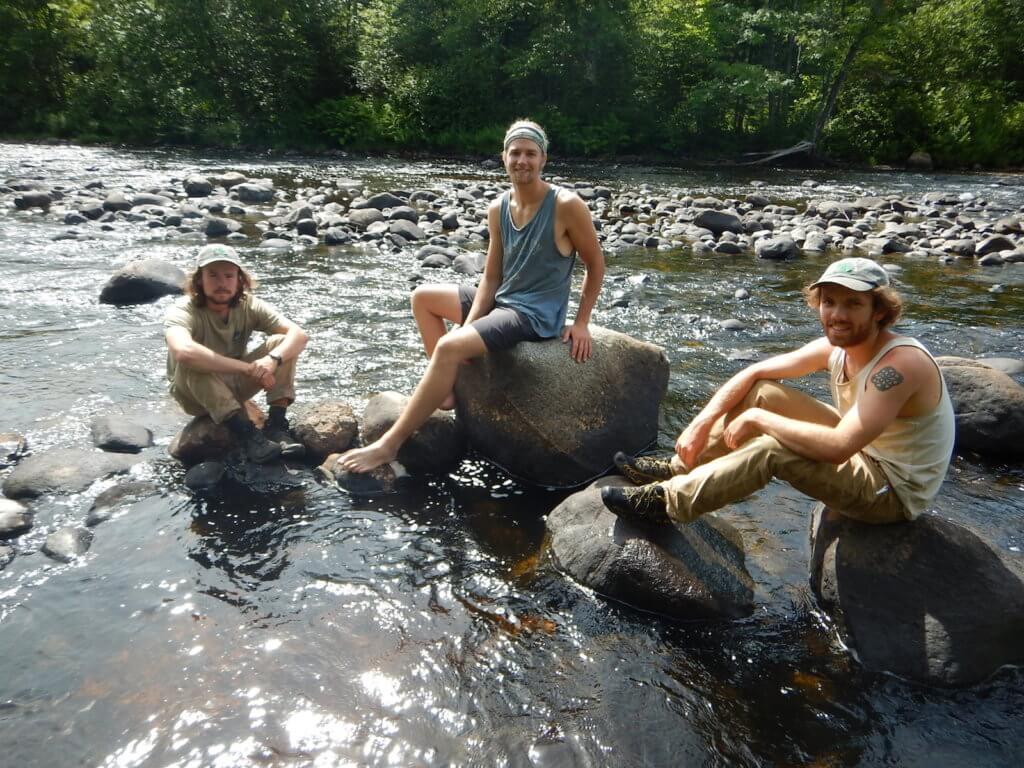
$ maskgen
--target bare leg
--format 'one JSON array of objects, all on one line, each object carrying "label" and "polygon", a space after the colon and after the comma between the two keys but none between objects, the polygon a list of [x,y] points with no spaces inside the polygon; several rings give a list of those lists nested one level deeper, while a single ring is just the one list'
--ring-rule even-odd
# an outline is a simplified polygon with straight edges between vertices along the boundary
[{"label": "bare leg", "polygon": [[427,369],[405,409],[392,427],[376,441],[363,448],[351,450],[343,454],[338,460],[340,467],[351,472],[366,472],[395,459],[399,448],[430,416],[452,391],[460,363],[486,353],[486,347],[478,332],[470,326],[451,331],[438,341]]},{"label": "bare leg", "polygon": [[[441,285],[424,285],[417,288],[412,294],[411,303],[414,317],[423,341],[426,357],[431,358],[440,338],[447,332],[445,321],[460,325],[462,318],[462,309],[457,285],[445,284]],[[449,392],[438,407],[443,410],[451,410],[455,405],[454,392]]]}]

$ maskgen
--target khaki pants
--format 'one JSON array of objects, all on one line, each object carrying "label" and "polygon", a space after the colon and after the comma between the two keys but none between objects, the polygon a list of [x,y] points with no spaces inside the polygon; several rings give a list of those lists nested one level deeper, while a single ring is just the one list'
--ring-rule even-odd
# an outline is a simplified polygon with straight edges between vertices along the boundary
[{"label": "khaki pants", "polygon": [[[179,364],[169,388],[170,393],[187,414],[194,416],[208,414],[216,424],[222,422],[262,389],[257,381],[245,374],[223,374],[198,371]],[[282,362],[274,373],[275,385],[265,394],[268,403],[286,399],[290,404],[295,398],[294,384],[295,359]],[[285,339],[283,334],[269,336],[263,344],[242,358],[245,362],[252,362],[266,355]]]},{"label": "khaki pants", "polygon": [[[762,435],[749,440],[733,452],[729,450],[722,439],[726,424],[747,408],[758,407],[795,419],[830,426],[837,424],[841,418],[835,409],[802,393],[773,381],[760,381],[753,386],[744,400],[715,424],[697,466],[687,473],[677,475],[661,484],[666,491],[668,515],[676,521],[689,522],[706,513],[743,499],[777,478],[849,517],[868,523],[890,523],[909,519],[904,507],[889,486],[888,479],[876,461],[863,453],[857,453],[841,465],[815,461],[798,455],[770,436]],[[676,456],[672,464],[680,472],[684,469]]]}]

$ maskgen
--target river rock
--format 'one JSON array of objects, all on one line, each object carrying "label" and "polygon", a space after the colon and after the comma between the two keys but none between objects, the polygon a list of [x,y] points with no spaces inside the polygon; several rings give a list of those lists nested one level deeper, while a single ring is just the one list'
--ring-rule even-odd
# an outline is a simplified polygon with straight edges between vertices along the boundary
[{"label": "river rock", "polygon": [[[451,412],[435,410],[428,419],[399,449],[397,460],[412,474],[429,473],[444,473],[449,471],[465,456],[466,440],[461,424],[454,419]],[[363,415],[362,438],[364,444],[372,443],[385,433],[396,421],[408,403],[409,397],[396,392],[384,392],[374,396],[368,401]]]},{"label": "river rock", "polygon": [[238,172],[231,171],[218,175],[210,177],[210,180],[216,185],[226,189],[230,189],[248,181],[247,177]]},{"label": "river rock", "polygon": [[183,185],[186,196],[192,198],[207,197],[212,193],[214,186],[210,179],[200,175],[190,175],[184,180]]},{"label": "river rock", "polygon": [[186,487],[192,490],[199,491],[208,490],[214,487],[221,481],[227,469],[223,463],[216,461],[205,461],[191,467],[186,473],[183,481]]},{"label": "river rock", "polygon": [[486,355],[460,367],[456,385],[458,418],[465,426],[470,445],[484,457],[519,478],[538,485],[567,488],[580,486],[609,470],[614,452],[639,453],[656,439],[659,407],[667,388],[669,369],[664,349],[591,324],[593,355],[586,363],[576,363],[569,354],[568,347],[558,339],[521,343],[512,349]]},{"label": "river rock", "polygon": [[193,418],[174,439],[169,446],[170,455],[188,466],[211,460],[219,459],[229,452],[235,443],[234,437],[228,428],[222,424],[215,424],[208,415],[201,415]]},{"label": "river rock", "polygon": [[407,240],[416,241],[426,239],[426,233],[416,224],[404,219],[397,219],[390,222],[389,230],[392,234],[396,234]]},{"label": "river rock", "polygon": [[959,449],[971,451],[999,460],[1014,460],[1024,457],[1024,442],[1019,438],[1024,432],[1024,388],[1006,374],[979,361],[956,357],[943,356],[937,359],[948,387],[956,416],[956,441]]},{"label": "river rock", "polygon": [[3,482],[3,492],[9,498],[28,498],[50,493],[75,493],[85,489],[94,481],[108,475],[126,471],[139,461],[138,457],[71,448],[67,449],[55,449],[42,454],[35,455],[21,462]]},{"label": "river rock", "polygon": [[0,498],[0,539],[4,539],[19,535],[32,527],[33,515],[26,507],[12,499]]},{"label": "river rock", "polygon": [[252,182],[244,182],[233,186],[233,192],[239,201],[246,203],[258,204],[265,203],[272,201],[274,197],[274,190],[273,186],[265,184]]},{"label": "river rock", "polygon": [[240,222],[230,219],[211,216],[206,219],[202,226],[202,230],[206,236],[211,238],[224,237],[240,230],[242,226]]},{"label": "river rock", "polygon": [[835,618],[837,630],[865,667],[940,686],[972,685],[986,678],[1002,665],[1024,663],[1024,559],[990,546],[966,528],[928,513],[911,522],[883,526],[860,523],[818,504],[811,518],[811,586],[824,608]]},{"label": "river rock", "polygon": [[3,570],[13,559],[15,555],[15,551],[12,547],[0,545],[0,570]]},{"label": "river rock", "polygon": [[33,208],[39,208],[44,211],[48,211],[52,202],[52,198],[49,193],[41,191],[29,191],[18,195],[14,199],[15,207],[19,210],[27,210]]},{"label": "river rock", "polygon": [[1003,235],[993,235],[983,239],[976,244],[975,251],[975,255],[982,256],[1006,250],[1012,251],[1016,246],[1013,240]]},{"label": "river rock", "polygon": [[175,265],[160,259],[150,258],[129,263],[113,274],[101,290],[99,301],[106,304],[125,305],[151,302],[165,295],[182,294],[186,278],[185,273]]},{"label": "river rock", "polygon": [[600,488],[607,485],[629,485],[623,477],[601,478],[587,488],[568,497],[549,514],[546,524],[551,537],[551,553],[556,566],[582,584],[603,595],[642,609],[684,620],[733,619],[749,615],[753,608],[753,581],[745,566],[745,556],[741,537],[734,527],[713,515],[706,515],[691,524],[644,527],[635,526],[609,512],[601,502]]},{"label": "river rock", "polygon": [[5,468],[17,462],[25,453],[27,446],[25,438],[21,435],[14,433],[0,433],[0,469]]},{"label": "river rock", "polygon": [[129,481],[109,488],[98,495],[91,506],[85,522],[87,526],[92,527],[108,520],[121,509],[139,500],[159,493],[159,488],[153,483],[149,481]]},{"label": "river rock", "polygon": [[324,242],[328,245],[337,245],[349,243],[353,240],[352,234],[340,227],[333,227],[324,232]]},{"label": "river rock", "polygon": [[373,223],[384,221],[384,216],[381,211],[375,208],[366,208],[357,210],[351,210],[348,215],[349,221],[354,227],[361,230],[365,230]]},{"label": "river rock", "polygon": [[43,553],[55,560],[67,563],[85,554],[90,548],[94,534],[89,529],[81,527],[64,527],[52,533],[47,537],[42,549]]},{"label": "river rock", "polygon": [[717,238],[725,231],[741,234],[744,232],[742,220],[734,214],[722,211],[706,209],[700,211],[694,220],[694,225],[710,230]]},{"label": "river rock", "polygon": [[131,203],[123,193],[119,191],[113,191],[107,195],[102,204],[105,211],[109,212],[128,211],[133,207]]},{"label": "river rock", "polygon": [[338,455],[333,455],[317,470],[322,476],[328,478],[350,494],[356,496],[370,496],[391,494],[399,490],[408,478],[407,474],[401,464],[397,462],[382,465],[367,473],[351,473],[336,466]]},{"label": "river rock", "polygon": [[381,211],[387,209],[406,205],[406,201],[399,197],[389,192],[384,192],[373,195],[369,199],[362,201],[357,201],[352,204],[352,209],[365,209],[372,208]]},{"label": "river rock", "polygon": [[989,358],[978,358],[976,361],[1000,371],[1010,376],[1014,376],[1024,374],[1024,361],[1016,358],[1000,357],[993,357]]},{"label": "river rock", "polygon": [[800,250],[792,238],[783,236],[779,237],[763,238],[757,241],[755,248],[755,252],[758,258],[773,260],[782,260],[798,257]]},{"label": "river rock", "polygon": [[913,170],[924,171],[929,171],[933,169],[933,160],[930,154],[925,151],[919,150],[914,152],[907,158],[907,167]]},{"label": "river rock", "polygon": [[104,415],[95,418],[91,425],[91,432],[94,445],[104,450],[125,453],[136,453],[153,444],[153,435],[149,429],[127,418],[117,415]]},{"label": "river rock", "polygon": [[295,438],[306,447],[307,454],[310,458],[320,461],[331,454],[343,452],[350,447],[358,431],[358,424],[351,406],[341,401],[323,401],[306,406],[300,406],[291,418],[292,432]]}]

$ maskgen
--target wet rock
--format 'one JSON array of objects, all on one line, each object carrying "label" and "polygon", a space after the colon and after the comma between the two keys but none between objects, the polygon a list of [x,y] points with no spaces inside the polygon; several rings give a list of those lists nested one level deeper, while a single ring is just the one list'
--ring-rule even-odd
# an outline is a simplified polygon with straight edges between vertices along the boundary
[{"label": "wet rock", "polygon": [[49,193],[41,191],[29,191],[18,195],[14,199],[15,207],[19,210],[28,210],[32,208],[38,208],[44,211],[48,211],[52,203],[53,199]]},{"label": "wet rock", "polygon": [[159,494],[159,489],[154,483],[147,481],[130,481],[113,486],[98,495],[91,506],[86,519],[86,525],[92,527],[108,520],[121,509],[144,498]]},{"label": "wet rock", "polygon": [[416,241],[426,239],[426,233],[417,225],[409,221],[402,219],[397,219],[390,223],[389,230],[392,234],[396,234],[407,240]]},{"label": "wet rock", "polygon": [[740,535],[731,525],[713,515],[707,515],[688,525],[651,527],[638,527],[618,518],[606,509],[600,500],[600,488],[607,485],[629,485],[623,477],[601,478],[587,488],[568,497],[549,514],[546,524],[551,537],[551,552],[555,565],[577,581],[603,595],[638,608],[684,620],[734,619],[749,615],[753,609],[753,581],[745,566],[745,555]]},{"label": "wet rock", "polygon": [[187,197],[192,198],[207,197],[212,193],[214,186],[212,182],[206,177],[199,175],[190,175],[184,180],[183,185]]},{"label": "wet rock", "polygon": [[240,222],[230,219],[210,216],[203,224],[202,230],[205,235],[210,238],[224,237],[233,233],[241,230],[242,226]]},{"label": "wet rock", "polygon": [[94,419],[91,425],[91,432],[94,445],[104,450],[109,451],[127,453],[136,453],[153,444],[153,435],[149,429],[127,418],[117,415],[103,415]]},{"label": "wet rock", "polygon": [[1016,246],[1013,240],[1003,235],[992,235],[978,242],[975,248],[975,255],[982,256],[993,253],[997,253],[1004,250],[1013,250]]},{"label": "wet rock", "polygon": [[365,230],[373,223],[384,221],[384,216],[377,208],[367,208],[358,210],[351,210],[348,215],[350,224],[360,230]]},{"label": "wet rock", "polygon": [[0,498],[0,539],[4,539],[19,535],[30,529],[33,521],[33,514],[21,504],[11,499]]},{"label": "wet rock", "polygon": [[419,217],[415,209],[405,204],[392,208],[386,216],[387,220],[405,220],[415,224],[419,221]]},{"label": "wet rock", "polygon": [[739,300],[743,300],[748,299],[750,295],[749,291],[745,288],[737,288],[733,295],[735,299]]},{"label": "wet rock", "polygon": [[745,330],[747,326],[741,320],[734,318],[730,318],[721,322],[721,326],[724,330],[737,331]]},{"label": "wet rock", "polygon": [[1024,442],[1019,438],[1024,432],[1024,388],[1006,374],[979,361],[956,357],[945,356],[936,358],[948,387],[956,418],[956,439],[958,449],[972,451],[997,460],[1015,460],[1024,457]]},{"label": "wet rock", "polygon": [[219,459],[229,452],[236,442],[227,426],[215,424],[208,415],[195,416],[173,440],[169,447],[170,455],[188,466],[210,460]]},{"label": "wet rock", "polygon": [[225,189],[230,189],[235,187],[248,181],[247,177],[240,173],[233,171],[210,177],[210,180],[216,185]]},{"label": "wet rock", "polygon": [[219,484],[226,472],[226,468],[223,463],[215,461],[204,461],[190,468],[186,473],[183,481],[186,487],[195,491],[209,490]]},{"label": "wet rock", "polygon": [[89,529],[81,527],[66,527],[53,532],[47,538],[42,548],[42,552],[56,561],[68,563],[85,554],[90,548],[94,534]]},{"label": "wet rock", "polygon": [[115,191],[108,194],[102,204],[104,210],[108,212],[127,211],[131,210],[132,204],[121,191]]},{"label": "wet rock", "polygon": [[229,455],[225,464],[225,479],[243,486],[250,492],[262,494],[276,494],[302,487],[304,483],[299,471],[289,469],[283,462],[274,462],[266,464],[255,464],[242,457],[240,450]]},{"label": "wet rock", "polygon": [[244,182],[233,186],[232,190],[238,200],[244,203],[259,204],[271,202],[274,198],[275,191],[272,185],[251,182]]},{"label": "wet rock", "polygon": [[90,220],[97,220],[103,216],[105,212],[101,201],[95,200],[87,200],[78,203],[78,211],[81,215]]},{"label": "wet rock", "polygon": [[824,608],[835,618],[837,630],[865,667],[940,686],[971,685],[985,679],[1002,665],[1024,663],[1024,645],[1020,640],[1024,627],[1024,567],[1020,558],[992,547],[966,528],[928,513],[914,521],[890,525],[870,525],[851,520],[819,504],[811,515],[811,586]]},{"label": "wet rock", "polygon": [[365,209],[372,208],[382,212],[385,209],[398,207],[406,205],[406,201],[400,197],[388,192],[374,194],[369,199],[362,201],[357,201],[352,204],[352,209]]},{"label": "wet rock", "polygon": [[307,455],[316,460],[322,460],[330,454],[343,452],[350,447],[358,431],[358,424],[351,406],[341,401],[324,401],[305,406],[300,406],[291,417],[292,432],[296,439],[306,447]]},{"label": "wet rock", "polygon": [[[173,205],[174,201],[170,198],[164,195],[146,192],[135,193],[132,199],[132,203],[133,209],[139,208],[143,208],[143,212],[147,212],[150,207],[161,208],[167,208]],[[161,215],[164,211],[160,211]]]},{"label": "wet rock", "polygon": [[798,257],[800,250],[792,238],[788,237],[770,237],[759,240],[755,247],[755,253],[758,258],[773,260],[782,260]]},{"label": "wet rock", "polygon": [[87,223],[88,219],[80,213],[73,211],[68,211],[65,215],[63,221],[64,224],[70,226],[75,226]]},{"label": "wet rock", "polygon": [[978,265],[983,267],[998,266],[1002,266],[1005,262],[1001,255],[997,253],[990,253],[978,259]]},{"label": "wet rock", "polygon": [[296,232],[300,235],[305,235],[315,237],[318,232],[318,226],[315,220],[311,218],[304,218],[306,219],[301,219],[295,224]]},{"label": "wet rock", "polygon": [[486,355],[460,367],[456,387],[458,417],[465,427],[470,443],[481,455],[515,476],[538,485],[566,488],[580,486],[607,471],[616,450],[638,453],[656,440],[659,406],[668,386],[668,362],[661,348],[591,324],[593,355],[586,363],[576,363],[560,339],[522,343],[512,349]]},{"label": "wet rock", "polygon": [[94,481],[108,475],[126,471],[138,461],[137,457],[121,454],[115,454],[77,449],[55,449],[42,454],[35,455],[21,462],[3,482],[3,492],[9,498],[28,498],[50,493],[75,493],[85,489]]},{"label": "wet rock", "polygon": [[363,496],[384,495],[396,492],[400,489],[407,477],[403,467],[397,461],[380,466],[368,473],[353,473],[337,468],[336,463],[330,475],[324,470],[325,475],[331,477],[338,486],[355,496]]},{"label": "wet rock", "polygon": [[957,240],[948,240],[941,246],[941,250],[965,258],[972,257],[975,252],[975,241],[968,239],[959,239]]},{"label": "wet rock", "polygon": [[[461,424],[454,419],[451,412],[436,410],[428,419],[399,449],[397,459],[411,474],[444,473],[451,470],[464,456],[466,449],[466,438]],[[408,403],[409,397],[396,392],[384,392],[371,397],[365,408],[362,425],[362,439],[364,444],[370,444],[384,434],[396,421]]]},{"label": "wet rock", "polygon": [[324,234],[324,242],[328,245],[337,245],[349,243],[353,240],[353,236],[347,231],[341,228],[335,227],[327,230]]},{"label": "wet rock", "polygon": [[734,214],[716,210],[706,209],[700,211],[694,220],[694,225],[710,230],[717,238],[725,231],[742,234],[744,230],[742,221]]},{"label": "wet rock", "polygon": [[1015,216],[1011,216],[998,219],[993,226],[993,230],[998,234],[1004,235],[1013,234],[1019,234],[1023,231],[1020,219]]},{"label": "wet rock", "polygon": [[13,559],[15,555],[15,551],[12,547],[0,545],[0,570],[3,570]]},{"label": "wet rock", "polygon": [[99,299],[102,304],[125,305],[151,302],[165,295],[181,294],[186,280],[186,274],[175,265],[160,259],[152,258],[129,263],[116,272],[102,288]]},{"label": "wet rock", "polygon": [[452,269],[457,273],[469,276],[473,276],[482,273],[485,266],[486,254],[482,252],[478,253],[469,253],[461,254],[454,259],[451,264]]},{"label": "wet rock", "polygon": [[15,463],[24,455],[27,448],[27,444],[25,438],[21,435],[14,433],[0,433],[0,469],[5,468]]}]

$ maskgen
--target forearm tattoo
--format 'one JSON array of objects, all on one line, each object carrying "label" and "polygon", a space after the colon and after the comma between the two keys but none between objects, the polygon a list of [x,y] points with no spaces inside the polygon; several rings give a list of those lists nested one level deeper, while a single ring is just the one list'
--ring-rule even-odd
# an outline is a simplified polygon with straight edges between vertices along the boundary
[{"label": "forearm tattoo", "polygon": [[885,391],[894,387],[903,382],[903,377],[894,367],[888,366],[875,373],[870,379],[879,391]]}]

